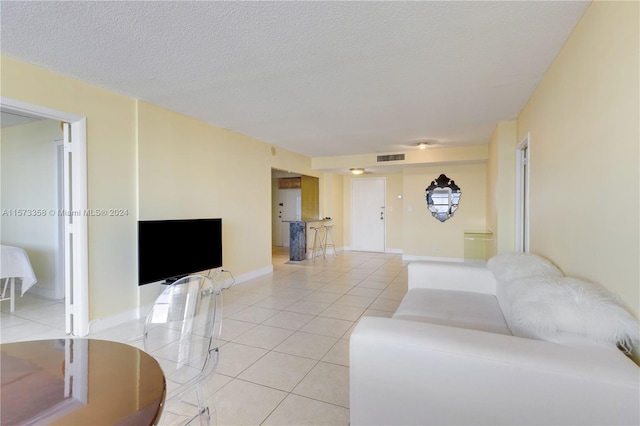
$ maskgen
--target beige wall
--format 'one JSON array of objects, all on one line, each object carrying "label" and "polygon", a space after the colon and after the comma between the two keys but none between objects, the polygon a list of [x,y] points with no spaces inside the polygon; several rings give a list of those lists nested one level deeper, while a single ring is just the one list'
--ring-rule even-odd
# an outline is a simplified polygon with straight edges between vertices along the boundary
[{"label": "beige wall", "polygon": [[[370,177],[384,177],[386,181],[386,250],[412,256],[416,254],[407,251],[407,244],[411,247],[418,247],[423,243],[415,239],[413,233],[406,231],[406,213],[407,192],[403,173],[410,173],[414,167],[422,168],[432,166],[438,168],[442,165],[446,166],[485,163],[489,155],[489,144],[472,146],[443,148],[437,147],[421,150],[414,149],[406,151],[406,160],[395,164],[398,168],[398,173],[368,173],[361,177],[347,176],[342,177],[342,222],[345,227],[342,231],[343,245],[348,248],[350,244],[350,192],[352,180]],[[358,166],[381,166],[376,160],[376,153],[366,155],[322,157],[312,158],[311,163],[314,168],[333,170],[343,169]],[[482,212],[482,219],[474,219],[474,229],[486,230],[485,218],[487,212]],[[436,178],[439,174],[432,177],[425,177],[425,183],[420,190],[423,194],[430,181]],[[462,258],[464,252],[460,251],[456,258]],[[482,175],[482,182],[486,182],[486,176]],[[486,193],[487,188],[482,188],[482,194]],[[397,195],[402,195],[401,200]],[[419,256],[428,256],[424,254]]]},{"label": "beige wall", "polygon": [[[413,148],[405,150],[405,161],[392,162],[394,166],[404,166],[428,164],[471,162],[483,161],[487,159],[488,151],[488,145],[474,145],[472,146],[446,147],[434,147],[423,150]],[[382,164],[377,162],[377,153],[370,154],[343,156],[319,157],[315,157],[311,159],[311,163],[315,169],[332,169],[336,170],[357,167],[378,167]]]},{"label": "beige wall", "polygon": [[[405,168],[403,180],[404,220],[403,224],[404,238],[403,250],[405,256],[430,257],[439,257],[453,259],[464,259],[464,230],[475,230],[482,231],[486,229],[486,163],[482,163],[455,165],[438,165],[419,167]],[[454,216],[443,223],[435,219],[428,210],[424,194],[426,189],[433,180],[437,179],[440,174],[444,174],[455,182],[462,190],[459,207]]]},{"label": "beige wall", "polygon": [[499,122],[492,135],[489,146],[489,158],[487,162],[487,229],[493,233],[493,238],[488,248],[488,257],[500,253],[513,251],[515,246],[515,194],[516,148],[519,142],[517,138],[517,121]]},{"label": "beige wall", "polygon": [[[1,216],[1,244],[16,246],[26,250],[37,279],[37,287],[48,288],[47,295],[54,296],[53,287],[55,283],[56,253],[58,246],[58,216],[50,214],[50,210],[57,211],[56,194],[57,169],[55,166],[56,154],[54,141],[63,139],[60,123],[53,120],[44,120],[31,123],[3,128],[1,132],[1,199],[0,208],[10,212]],[[18,216],[10,213],[11,209],[26,209],[31,213]]]},{"label": "beige wall", "polygon": [[567,274],[598,282],[619,294],[637,316],[640,306],[639,196],[640,192],[639,158],[640,118],[639,79],[640,23],[638,2],[593,2],[587,10],[518,118],[518,140],[530,132],[531,210],[530,251],[549,257]]},{"label": "beige wall", "polygon": [[223,221],[223,265],[237,276],[271,265],[271,168],[269,164],[269,145],[240,134],[219,128],[144,102],[138,102],[139,214],[140,220],[221,217]]},{"label": "beige wall", "polygon": [[[155,106],[117,95],[37,67],[2,56],[1,96],[87,117],[88,209],[109,208],[127,209],[130,215],[122,217],[89,217],[89,315],[92,320],[136,308],[138,304],[137,271],[137,219],[144,219],[213,216],[223,218],[224,265],[237,276],[271,266],[271,167],[317,177],[323,174],[311,169],[311,159],[234,132],[218,128]],[[340,215],[336,213],[333,218],[340,222]]]},{"label": "beige wall", "polygon": [[321,214],[319,202],[319,178],[303,175],[301,178],[301,217],[303,220],[310,219],[317,219],[321,218]]},{"label": "beige wall", "polygon": [[344,217],[343,219],[345,199],[344,198],[343,176],[331,173],[325,173],[320,181],[321,190],[320,197],[325,202],[321,204],[322,217],[328,217],[332,218],[333,228],[331,234],[336,248],[340,248],[344,246]]},{"label": "beige wall", "polygon": [[322,176],[322,172],[313,169],[311,158],[287,150],[283,148],[270,145],[268,145],[267,148],[269,152],[271,168],[290,172],[296,174],[311,176],[320,178]]},{"label": "beige wall", "polygon": [[2,56],[1,61],[0,89],[1,96],[61,111],[87,117],[87,137],[88,209],[128,209],[130,215],[117,217],[88,217],[89,295],[89,319],[94,319],[137,307],[136,198],[136,184],[135,101],[28,64]]},{"label": "beige wall", "polygon": [[[411,257],[439,257],[460,260],[464,258],[464,230],[486,230],[486,165],[484,161],[468,164],[446,164],[405,167],[402,173],[375,174],[358,177],[345,176],[343,180],[343,201],[344,245],[350,247],[350,189],[352,180],[370,177],[384,177],[386,181],[386,251],[395,252]],[[431,216],[426,207],[425,190],[432,180],[436,179],[442,173],[453,179],[462,189],[461,206],[452,219],[442,223]],[[488,148],[483,145],[483,153]]]}]

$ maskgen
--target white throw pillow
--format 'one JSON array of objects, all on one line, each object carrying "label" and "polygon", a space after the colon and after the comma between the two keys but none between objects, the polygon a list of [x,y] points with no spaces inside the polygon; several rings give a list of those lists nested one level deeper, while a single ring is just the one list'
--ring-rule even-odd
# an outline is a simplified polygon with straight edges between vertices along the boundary
[{"label": "white throw pillow", "polygon": [[544,336],[552,336],[559,333],[573,333],[584,336],[594,341],[618,346],[630,353],[632,346],[638,344],[640,333],[639,323],[621,303],[619,297],[600,285],[569,277],[530,277],[510,282],[504,290],[510,306],[508,323],[519,329],[529,331],[531,335]]},{"label": "white throw pillow", "polygon": [[487,267],[492,271],[497,281],[505,283],[522,278],[535,276],[548,277],[562,277],[563,273],[550,261],[537,255],[529,253],[503,253],[490,258],[487,263]]}]

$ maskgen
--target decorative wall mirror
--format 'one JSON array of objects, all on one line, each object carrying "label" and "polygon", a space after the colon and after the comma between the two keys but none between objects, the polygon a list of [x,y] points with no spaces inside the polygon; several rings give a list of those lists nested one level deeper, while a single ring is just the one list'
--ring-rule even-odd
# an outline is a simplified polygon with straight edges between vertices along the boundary
[{"label": "decorative wall mirror", "polygon": [[450,218],[454,213],[458,207],[461,191],[454,181],[449,179],[446,175],[442,174],[426,188],[425,193],[428,209],[437,220],[443,222]]}]

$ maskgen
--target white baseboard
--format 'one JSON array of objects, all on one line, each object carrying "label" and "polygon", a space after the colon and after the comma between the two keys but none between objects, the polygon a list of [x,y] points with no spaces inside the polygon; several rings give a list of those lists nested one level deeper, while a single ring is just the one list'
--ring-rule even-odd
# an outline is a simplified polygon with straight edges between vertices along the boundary
[{"label": "white baseboard", "polygon": [[[403,250],[402,249],[394,248],[385,248],[384,253],[397,254],[402,254]],[[344,246],[343,249],[345,251],[358,251],[367,252],[369,251],[358,250],[354,250],[349,246]],[[371,253],[381,253],[379,252],[371,251]]]},{"label": "white baseboard", "polygon": [[[140,306],[136,308],[132,309],[108,316],[91,321],[89,325],[89,333],[94,333],[108,329],[133,320],[144,318],[149,312],[156,298],[164,288],[162,282],[155,282],[138,287],[138,299]],[[273,264],[235,277],[235,283],[243,282],[273,272]],[[227,282],[224,280],[223,285]]]},{"label": "white baseboard", "polygon": [[[273,265],[269,265],[264,267],[238,276],[234,276],[236,284],[253,279],[273,272]],[[233,271],[229,271],[229,272],[233,273]]]},{"label": "white baseboard", "polygon": [[481,265],[486,264],[486,261],[481,259],[471,259],[459,258],[443,257],[423,256],[407,255],[403,255],[403,261],[436,261],[443,262],[466,263],[478,264]]},{"label": "white baseboard", "polygon": [[[31,293],[39,297],[54,300],[59,300],[64,299],[64,294],[60,297],[56,297],[57,295],[55,289],[48,287],[43,287],[36,284],[29,289],[26,293]],[[21,287],[16,281],[16,286],[15,290],[17,295],[21,295]]]},{"label": "white baseboard", "polygon": [[465,262],[464,258],[439,257],[429,256],[404,255],[403,255],[402,260],[405,261],[431,261],[452,262],[456,262],[460,263]]},{"label": "white baseboard", "polygon": [[403,250],[402,249],[390,248],[386,248],[385,251],[385,253],[398,254],[403,254]]},{"label": "white baseboard", "polygon": [[94,320],[89,322],[89,334],[103,331],[130,321],[136,320],[144,317],[150,310],[151,304],[146,305],[148,306],[139,307]]}]

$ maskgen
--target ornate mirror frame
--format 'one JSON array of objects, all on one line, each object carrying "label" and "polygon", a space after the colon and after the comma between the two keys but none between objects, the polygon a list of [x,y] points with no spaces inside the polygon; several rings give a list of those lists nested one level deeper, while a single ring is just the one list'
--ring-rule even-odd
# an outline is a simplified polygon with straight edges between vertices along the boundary
[{"label": "ornate mirror frame", "polygon": [[461,195],[461,191],[460,187],[456,185],[454,181],[449,179],[446,175],[442,174],[435,180],[425,189],[425,197],[427,202],[427,206],[432,215],[442,223],[452,217],[458,206]]}]

